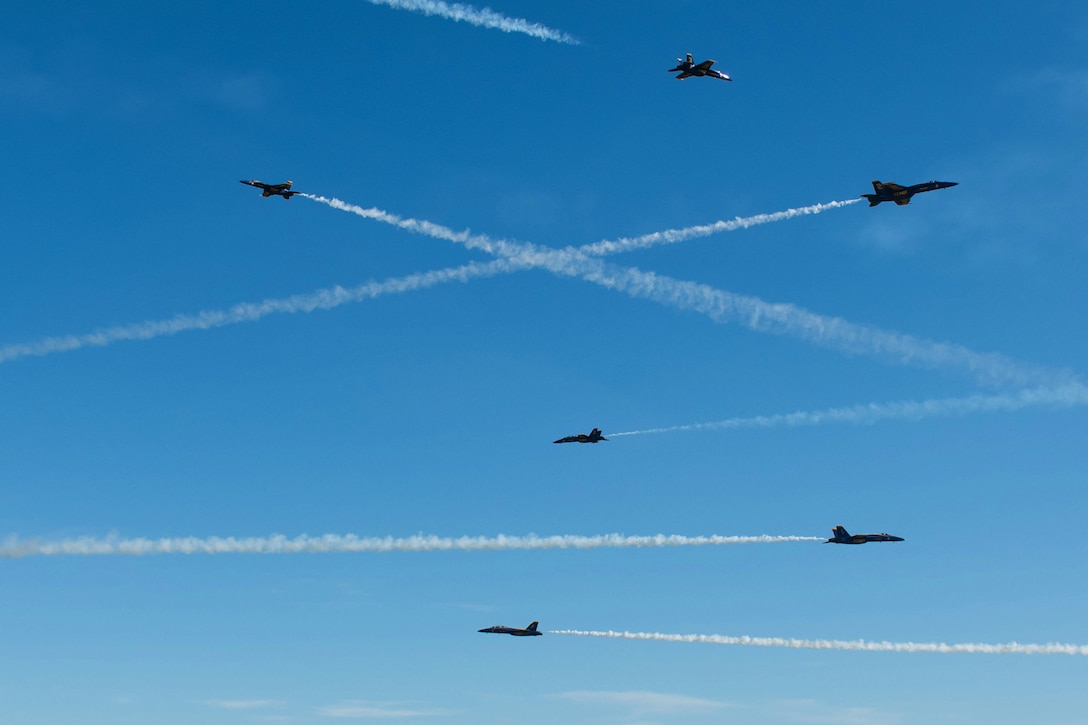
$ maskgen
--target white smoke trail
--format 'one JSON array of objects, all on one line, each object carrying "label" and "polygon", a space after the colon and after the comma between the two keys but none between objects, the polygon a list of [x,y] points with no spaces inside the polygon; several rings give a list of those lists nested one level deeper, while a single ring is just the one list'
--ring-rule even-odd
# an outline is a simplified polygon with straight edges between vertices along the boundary
[{"label": "white smoke trail", "polygon": [[755,331],[789,336],[850,354],[863,354],[889,362],[931,369],[961,369],[985,384],[1067,384],[1072,374],[1024,364],[996,353],[979,353],[957,344],[933,342],[922,338],[849,322],[841,318],[820,315],[788,303],[771,303],[757,298],[639,270],[606,265],[583,250],[596,250],[597,256],[757,224],[815,212],[810,210],[842,207],[851,204],[853,200],[818,205],[667,232],[650,234],[627,241],[601,242],[586,247],[554,249],[523,242],[491,239],[485,235],[473,235],[468,231],[458,232],[428,221],[400,217],[376,208],[365,208],[332,199],[307,194],[303,197],[367,218],[506,258],[511,271],[537,267],[565,276],[576,277],[628,295],[703,314],[720,323],[735,322]]},{"label": "white smoke trail", "polygon": [[493,239],[485,235],[473,235],[467,230],[459,232],[429,221],[403,217],[375,207],[366,208],[337,199],[300,192],[300,196],[361,217],[385,223],[408,231],[459,244],[495,255],[514,257],[537,253],[568,257],[575,256],[603,256],[665,244],[672,244],[692,239],[813,214],[854,204],[861,199],[836,201],[720,221],[704,225],[654,232],[637,237],[603,241],[578,247],[569,246],[561,249],[543,247],[525,242]]},{"label": "white smoke trail", "polygon": [[862,354],[889,362],[931,369],[960,369],[985,384],[1066,384],[1074,377],[1067,371],[1056,371],[1022,363],[996,353],[979,353],[957,344],[936,342],[913,336],[849,322],[841,318],[824,316],[787,303],[770,303],[755,297],[737,294],[698,283],[678,280],[633,268],[622,268],[609,265],[579,272],[582,279],[625,293],[632,297],[646,299],[677,308],[700,313],[719,323],[735,322],[755,331],[788,336],[849,354]]},{"label": "white smoke trail", "polygon": [[237,554],[366,553],[454,551],[488,551],[619,548],[653,548],[825,541],[823,537],[758,535],[754,536],[694,536],[672,535],[627,536],[619,534],[589,536],[571,535],[540,536],[446,537],[419,535],[401,538],[328,534],[320,536],[302,535],[291,539],[281,535],[248,538],[220,537],[138,538],[124,539],[113,536],[103,538],[85,537],[49,542],[26,540],[10,537],[0,546],[0,558],[15,558],[29,556],[92,556],[170,554]]},{"label": "white smoke trail", "polygon": [[257,320],[273,313],[306,313],[334,308],[344,304],[431,287],[444,282],[464,281],[511,271],[506,259],[485,264],[475,263],[363,284],[352,288],[334,287],[289,297],[237,304],[227,310],[208,310],[193,314],[178,315],[168,319],[148,321],[103,329],[88,334],[52,337],[33,342],[0,345],[0,363],[30,356],[42,356],[89,347],[101,347],[128,340],[145,340],[191,330],[204,330]]},{"label": "white smoke trail", "polygon": [[429,16],[436,16],[458,22],[465,22],[474,26],[510,32],[522,33],[541,40],[548,40],[571,45],[579,45],[580,41],[565,32],[523,19],[505,16],[488,8],[481,9],[461,3],[447,3],[440,0],[367,0],[373,4],[420,13]]},{"label": "white smoke trail", "polygon": [[717,421],[621,432],[608,432],[608,437],[614,437],[703,430],[721,430],[813,426],[834,423],[868,425],[890,419],[920,420],[933,417],[963,416],[976,413],[1013,412],[1032,407],[1064,408],[1088,405],[1088,388],[1078,383],[1071,383],[1065,386],[1025,389],[1010,394],[988,395],[979,394],[967,397],[873,403],[811,411],[798,411],[794,413],[733,418]]},{"label": "white smoke trail", "polygon": [[992,654],[1045,654],[1088,655],[1088,645],[1081,645],[1057,643],[1039,644],[1023,644],[1014,642],[1002,644],[966,643],[953,644],[854,640],[819,640],[715,635],[644,633],[634,632],[559,630],[546,632],[550,634],[637,640],[647,640],[745,646],[880,652],[945,653]]},{"label": "white smoke trail", "polygon": [[706,225],[700,225],[651,233],[637,237],[603,241],[578,247],[578,251],[591,256],[602,256],[665,244],[677,243],[691,239],[779,221],[805,215],[817,214],[827,210],[848,206],[860,202],[859,198],[840,201],[834,201],[767,214],[762,214],[719,221]]}]

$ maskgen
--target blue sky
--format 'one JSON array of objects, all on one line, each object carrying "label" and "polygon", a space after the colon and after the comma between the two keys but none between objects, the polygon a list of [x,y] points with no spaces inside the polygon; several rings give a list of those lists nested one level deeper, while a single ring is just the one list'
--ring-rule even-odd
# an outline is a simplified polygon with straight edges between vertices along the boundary
[{"label": "blue sky", "polygon": [[[644,534],[829,536],[831,526],[903,535],[905,543],[842,548],[803,542],[727,546],[258,555],[34,556],[5,559],[0,699],[6,720],[22,723],[576,723],[580,725],[863,723],[1085,723],[1084,657],[839,651],[550,636],[522,640],[475,633],[493,624],[579,630],[928,643],[1088,643],[1085,512],[1085,209],[1080,188],[1088,154],[1088,13],[1073,4],[936,3],[866,7],[679,2],[663,5],[504,2],[490,9],[576,38],[563,43],[362,1],[311,6],[287,2],[81,7],[47,1],[10,8],[0,31],[0,121],[5,131],[0,280],[0,534],[30,543],[79,539],[354,534],[363,537]],[[387,280],[493,260],[495,255],[299,198],[263,199],[241,179],[294,180],[298,190],[503,241],[522,265],[527,243],[557,249],[858,198],[873,180],[960,182],[901,207],[859,204],[591,260],[568,254],[564,275],[540,266],[244,322],[37,355],[45,341]],[[683,52],[713,59],[734,81],[673,80],[665,72]],[[734,420],[749,422],[619,436],[597,446],[553,446],[552,439],[600,426],[607,435]],[[968,369],[981,360],[1002,379]]]}]

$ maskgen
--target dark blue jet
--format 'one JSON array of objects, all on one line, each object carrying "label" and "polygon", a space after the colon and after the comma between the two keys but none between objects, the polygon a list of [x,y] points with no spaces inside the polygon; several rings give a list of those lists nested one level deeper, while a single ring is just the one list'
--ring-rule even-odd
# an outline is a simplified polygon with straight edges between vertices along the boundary
[{"label": "dark blue jet", "polygon": [[731,82],[731,78],[725,73],[710,68],[717,61],[713,60],[707,60],[695,65],[692,53],[688,53],[685,60],[677,58],[678,64],[675,68],[669,70],[666,72],[679,72],[675,79],[683,80],[693,76],[700,77],[707,76]]},{"label": "dark blue jet", "polygon": [[959,184],[955,182],[931,181],[905,187],[890,182],[882,182],[875,179],[872,184],[876,193],[860,195],[868,200],[871,207],[886,201],[893,201],[898,205],[908,205],[913,194],[948,188]]},{"label": "dark blue jet", "polygon": [[564,437],[552,442],[557,444],[562,443],[596,443],[600,441],[608,441],[598,428],[593,428],[590,434],[580,434]]},{"label": "dark blue jet", "polygon": [[293,191],[289,191],[293,183],[290,179],[284,183],[278,184],[266,184],[257,180],[241,180],[240,183],[262,189],[262,197],[269,197],[275,195],[281,196],[288,200],[291,196],[302,192]]},{"label": "dark blue jet", "polygon": [[840,525],[832,529],[834,536],[823,543],[848,544],[863,544],[869,542],[895,542],[904,541],[904,539],[884,533],[876,534],[856,534],[852,535],[847,532],[844,527]]},{"label": "dark blue jet", "polygon": [[510,627],[499,625],[479,630],[477,632],[486,633],[496,633],[507,634],[515,636],[541,636],[543,633],[537,630],[538,622],[534,621],[523,629]]}]

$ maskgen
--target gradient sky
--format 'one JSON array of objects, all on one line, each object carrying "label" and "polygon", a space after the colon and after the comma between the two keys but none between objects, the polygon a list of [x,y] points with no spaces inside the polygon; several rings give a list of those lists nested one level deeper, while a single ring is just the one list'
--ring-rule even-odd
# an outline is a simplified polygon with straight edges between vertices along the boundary
[{"label": "gradient sky", "polygon": [[[444,536],[649,534],[830,536],[831,526],[905,536],[906,543],[843,547],[812,542],[586,550],[28,557],[1,560],[0,719],[15,723],[322,723],[651,725],[857,723],[1088,723],[1084,657],[827,651],[549,636],[526,639],[477,634],[479,627],[540,621],[542,628],[905,642],[1088,643],[1085,407],[1087,215],[1081,186],[1088,163],[1088,11],[1073,3],[922,2],[869,6],[733,3],[500,2],[491,12],[529,24],[509,32],[375,2],[78,5],[46,1],[8,7],[0,32],[0,104],[5,192],[0,203],[0,535],[40,543],[87,537]],[[294,180],[298,190],[498,239],[561,248],[858,198],[874,180],[960,182],[901,207],[864,203],[607,257],[610,279],[654,272],[655,287],[612,289],[543,268],[527,269],[257,320],[32,356],[42,341],[493,260],[493,255],[298,198],[284,202],[238,184],[238,179]],[[791,306],[785,316],[821,315],[824,333],[860,324],[867,334],[813,341],[813,327],[767,330],[749,314],[707,316],[700,305],[723,292]],[[618,436],[596,446],[553,446],[551,440],[598,426],[608,435],[762,416],[770,420]],[[713,59],[734,81],[673,80],[666,72],[684,52]],[[977,354],[995,354],[1003,379],[970,371]],[[908,335],[897,353],[882,348],[881,333]],[[937,359],[932,342],[960,346]]]}]

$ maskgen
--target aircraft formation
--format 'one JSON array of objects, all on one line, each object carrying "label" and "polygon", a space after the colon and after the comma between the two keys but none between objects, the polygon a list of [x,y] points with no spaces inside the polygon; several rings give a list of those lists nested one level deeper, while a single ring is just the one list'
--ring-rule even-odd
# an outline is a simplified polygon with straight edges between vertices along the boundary
[{"label": "aircraft formation", "polygon": [[[870,208],[888,200],[900,206],[909,204],[915,194],[957,186],[957,182],[931,181],[904,187],[894,183],[873,180],[874,194],[862,194],[861,198],[868,199]],[[678,65],[667,72],[678,73],[675,79],[682,80],[692,77],[708,77],[728,81],[733,80],[726,74],[712,68],[716,61],[709,59],[696,64],[691,53],[687,53],[685,59],[677,58]],[[885,533],[869,534],[850,534],[840,525],[832,528],[832,536],[823,543],[857,545],[873,542],[903,542],[903,538]],[[262,189],[262,197],[280,196],[286,199],[301,192],[291,190],[293,182],[289,180],[280,184],[266,184],[257,180],[242,180],[240,183]],[[520,628],[498,625],[477,630],[481,633],[504,634],[519,637],[539,636],[543,634],[538,628],[539,622],[534,621],[524,628]],[[608,440],[596,426],[587,434],[582,433],[563,437],[552,442],[556,444],[573,443],[596,443]]]}]

